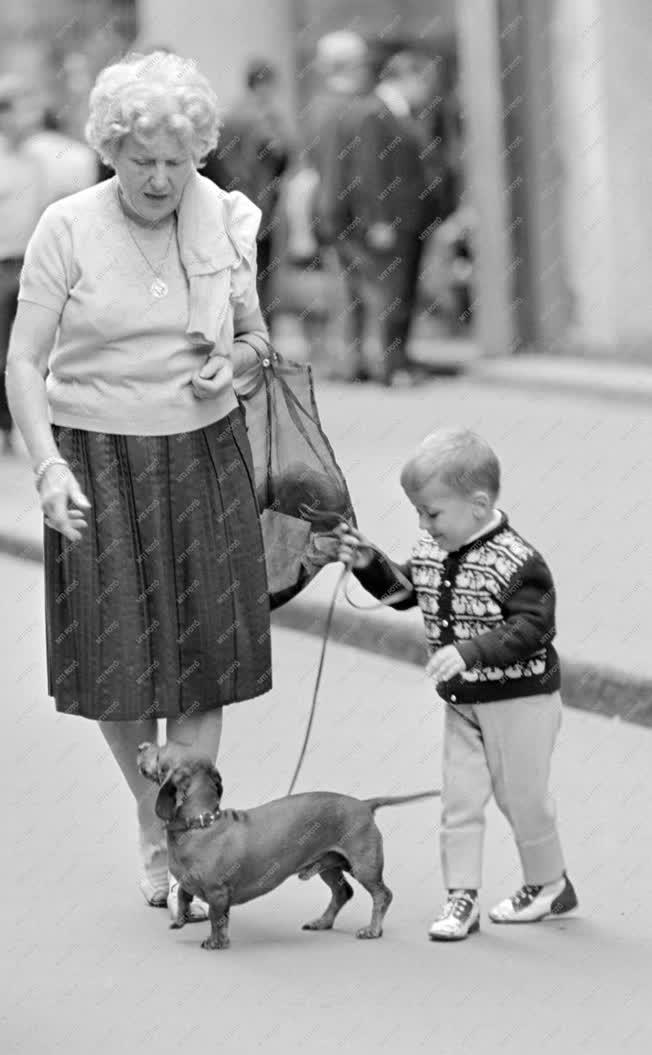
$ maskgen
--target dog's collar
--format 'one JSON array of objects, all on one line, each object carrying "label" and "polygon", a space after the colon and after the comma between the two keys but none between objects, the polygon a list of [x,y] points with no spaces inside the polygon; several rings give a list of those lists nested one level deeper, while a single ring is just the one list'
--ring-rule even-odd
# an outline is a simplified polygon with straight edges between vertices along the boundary
[{"label": "dog's collar", "polygon": [[164,825],[168,831],[185,831],[195,829],[202,829],[210,827],[221,815],[221,811],[218,809],[214,811],[206,811],[195,817],[187,818],[180,818],[168,822]]}]

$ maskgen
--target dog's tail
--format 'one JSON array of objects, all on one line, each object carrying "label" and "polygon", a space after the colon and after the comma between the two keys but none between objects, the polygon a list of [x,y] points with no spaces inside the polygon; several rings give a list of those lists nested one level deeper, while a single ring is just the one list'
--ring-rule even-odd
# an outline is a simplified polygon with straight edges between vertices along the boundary
[{"label": "dog's tail", "polygon": [[373,812],[379,808],[389,806],[404,804],[429,798],[441,796],[441,790],[437,789],[404,795],[379,797],[365,800],[365,802]]}]

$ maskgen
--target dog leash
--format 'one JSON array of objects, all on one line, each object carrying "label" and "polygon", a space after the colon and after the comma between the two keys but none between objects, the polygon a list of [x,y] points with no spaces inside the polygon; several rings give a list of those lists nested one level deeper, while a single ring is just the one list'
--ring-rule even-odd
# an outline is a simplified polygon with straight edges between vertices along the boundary
[{"label": "dog leash", "polygon": [[[413,585],[401,572],[396,572],[397,579],[403,583],[404,588],[391,596],[387,601],[383,600],[370,605],[359,605],[352,601],[348,592],[348,584],[351,577],[352,567],[351,563],[344,563],[333,592],[322,636],[322,645],[311,705],[302,746],[292,779],[287,794],[292,794],[304,760],[316,711],[326,651],[335,607],[339,593],[342,588],[345,598],[351,606],[359,610],[368,611],[390,606],[413,593]],[[347,521],[339,514],[313,508],[303,505],[300,510],[304,518],[321,524],[330,521],[334,528],[339,525],[349,526]],[[322,533],[322,537],[336,538],[333,531],[329,533]],[[375,545],[369,544],[374,551],[382,556],[382,552]]]}]

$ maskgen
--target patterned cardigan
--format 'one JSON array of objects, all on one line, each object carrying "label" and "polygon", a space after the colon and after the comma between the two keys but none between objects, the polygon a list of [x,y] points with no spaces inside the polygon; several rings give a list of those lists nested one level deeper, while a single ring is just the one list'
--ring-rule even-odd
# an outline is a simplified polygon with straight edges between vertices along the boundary
[{"label": "patterned cardigan", "polygon": [[552,643],[555,633],[555,591],[550,570],[539,553],[511,527],[504,513],[499,523],[492,531],[450,553],[442,550],[426,531],[420,534],[407,565],[397,565],[384,556],[377,556],[368,568],[354,571],[359,581],[373,596],[390,600],[392,594],[404,589],[396,575],[397,569],[413,583],[413,594],[391,606],[405,610],[419,604],[424,620],[427,645],[430,653],[449,644],[456,647],[468,666],[459,676],[437,686],[440,697],[453,703],[479,703],[553,692],[560,687],[559,661]]}]

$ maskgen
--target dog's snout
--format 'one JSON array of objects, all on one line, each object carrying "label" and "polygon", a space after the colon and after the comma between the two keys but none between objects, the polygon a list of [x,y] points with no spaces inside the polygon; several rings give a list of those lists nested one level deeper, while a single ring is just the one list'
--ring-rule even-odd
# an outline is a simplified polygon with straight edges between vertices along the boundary
[{"label": "dog's snout", "polygon": [[142,775],[147,778],[158,782],[158,748],[154,745],[148,742],[143,742],[138,746],[137,765]]}]

